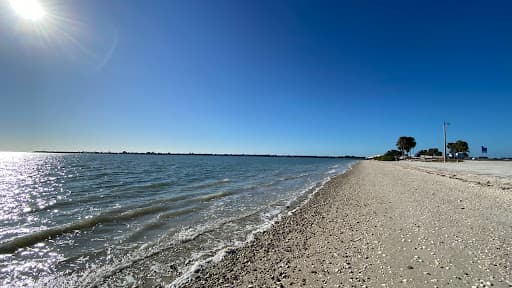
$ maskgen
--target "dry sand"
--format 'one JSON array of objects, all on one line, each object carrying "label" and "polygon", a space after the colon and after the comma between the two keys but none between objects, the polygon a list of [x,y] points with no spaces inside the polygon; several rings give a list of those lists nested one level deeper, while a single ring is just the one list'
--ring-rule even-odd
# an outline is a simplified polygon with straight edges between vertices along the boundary
[{"label": "dry sand", "polygon": [[428,173],[446,176],[468,182],[485,186],[496,186],[502,189],[512,189],[512,161],[477,161],[467,160],[462,162],[447,162],[449,163],[435,162],[407,161],[396,162],[398,165],[423,171]]},{"label": "dry sand", "polygon": [[256,239],[245,247],[230,251],[223,260],[200,271],[187,287],[423,287],[512,287],[512,192],[493,186],[481,185],[419,171],[413,167],[373,161],[363,161],[346,174],[334,178],[297,212],[285,217],[270,230],[257,235]]}]

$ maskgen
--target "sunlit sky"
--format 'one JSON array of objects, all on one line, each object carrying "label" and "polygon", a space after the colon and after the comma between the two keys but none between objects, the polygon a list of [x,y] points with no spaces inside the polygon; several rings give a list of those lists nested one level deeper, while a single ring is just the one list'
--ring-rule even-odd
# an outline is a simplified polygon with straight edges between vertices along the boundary
[{"label": "sunlit sky", "polygon": [[470,2],[430,1],[236,1],[38,0],[45,13],[37,22],[20,16],[6,0],[0,0],[0,151],[64,150],[131,151],[337,155],[373,155],[391,149],[400,135],[415,136],[418,144],[416,150],[433,147],[442,148],[442,123],[449,120],[448,141],[466,140],[474,157],[480,155],[480,145],[488,146],[490,156],[512,156],[512,26],[510,1]]}]

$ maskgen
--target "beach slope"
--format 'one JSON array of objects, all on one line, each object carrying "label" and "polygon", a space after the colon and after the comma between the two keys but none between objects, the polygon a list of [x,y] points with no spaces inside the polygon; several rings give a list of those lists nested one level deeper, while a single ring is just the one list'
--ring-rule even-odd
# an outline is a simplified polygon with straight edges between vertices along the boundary
[{"label": "beach slope", "polygon": [[283,218],[271,229],[257,235],[254,241],[242,248],[229,251],[223,260],[199,271],[187,287],[404,287],[444,287],[448,285],[458,287],[512,287],[512,193],[492,186],[487,187],[399,166],[395,164],[364,160],[350,171],[331,180],[312,199],[296,212]]}]

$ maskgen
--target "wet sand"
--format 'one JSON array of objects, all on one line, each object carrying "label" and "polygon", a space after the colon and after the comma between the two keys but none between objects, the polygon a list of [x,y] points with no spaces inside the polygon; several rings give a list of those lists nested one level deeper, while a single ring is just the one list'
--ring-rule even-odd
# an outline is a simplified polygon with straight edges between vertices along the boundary
[{"label": "wet sand", "polygon": [[200,269],[185,287],[444,287],[512,287],[512,191],[495,186],[479,184],[421,171],[413,167],[374,161],[363,161],[347,173],[334,178],[298,211],[281,219],[273,228],[257,235],[254,241],[242,248],[229,251],[222,261]]}]

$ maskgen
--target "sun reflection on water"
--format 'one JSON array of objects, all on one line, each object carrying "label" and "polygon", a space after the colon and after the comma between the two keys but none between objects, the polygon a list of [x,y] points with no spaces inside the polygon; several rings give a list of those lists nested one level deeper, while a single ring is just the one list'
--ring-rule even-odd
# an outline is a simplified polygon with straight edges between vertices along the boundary
[{"label": "sun reflection on water", "polygon": [[[17,237],[35,232],[53,225],[50,217],[44,217],[56,211],[49,209],[44,213],[34,213],[34,211],[41,212],[55,204],[58,198],[57,193],[62,191],[62,186],[57,176],[63,173],[59,162],[60,158],[53,155],[46,155],[26,153],[6,152],[0,152],[0,189],[2,197],[0,197],[0,243],[5,242]],[[48,248],[46,243],[38,243],[32,247],[20,249],[13,254],[0,254],[0,280],[3,285],[9,285],[14,278],[18,286],[20,279],[27,279],[25,284],[30,285],[34,275],[39,275],[50,272],[55,263],[62,260],[62,256]]]}]

